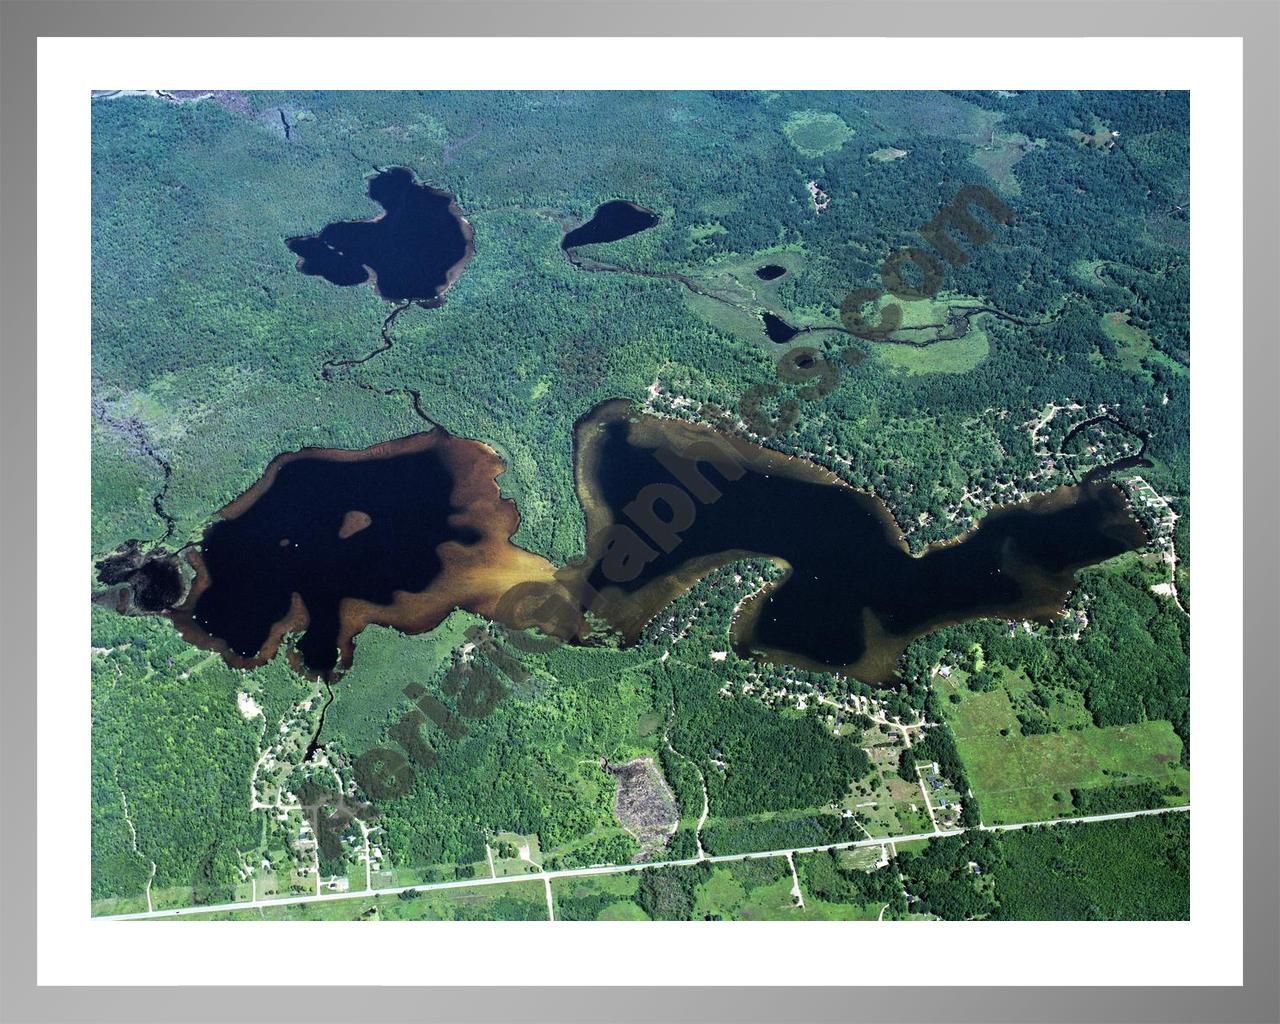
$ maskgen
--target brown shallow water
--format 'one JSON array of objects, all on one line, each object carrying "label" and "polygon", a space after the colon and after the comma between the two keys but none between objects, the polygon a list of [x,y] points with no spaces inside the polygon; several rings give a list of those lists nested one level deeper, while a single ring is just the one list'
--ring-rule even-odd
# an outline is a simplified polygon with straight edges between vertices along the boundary
[{"label": "brown shallow water", "polygon": [[307,449],[278,456],[249,490],[225,507],[188,558],[196,576],[187,597],[171,614],[179,630],[191,642],[218,651],[231,664],[245,668],[271,660],[287,634],[301,632],[295,651],[301,667],[316,674],[351,665],[356,634],[371,623],[419,634],[436,626],[455,606],[492,616],[500,597],[517,582],[549,578],[553,566],[509,541],[520,521],[514,502],[501,497],[495,478],[506,467],[489,446],[436,429],[362,450]]}]

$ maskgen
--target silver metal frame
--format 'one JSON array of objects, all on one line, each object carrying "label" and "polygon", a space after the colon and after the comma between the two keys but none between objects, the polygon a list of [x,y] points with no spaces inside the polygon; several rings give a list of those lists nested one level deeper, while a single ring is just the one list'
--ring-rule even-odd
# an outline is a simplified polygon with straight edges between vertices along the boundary
[{"label": "silver metal frame", "polygon": [[1223,36],[1244,38],[1245,92],[1244,428],[1244,755],[1244,986],[1236,988],[1082,987],[856,988],[382,988],[192,987],[161,996],[142,987],[35,987],[35,888],[15,886],[18,874],[6,870],[0,936],[0,1017],[6,1020],[195,1021],[254,1020],[460,1020],[493,1021],[768,1020],[1021,1021],[1280,1021],[1280,873],[1278,869],[1280,778],[1274,757],[1280,713],[1277,673],[1278,586],[1277,525],[1280,432],[1277,415],[1276,280],[1280,280],[1277,137],[1280,84],[1280,8],[1274,0],[1147,2],[1141,0],[947,3],[928,0],[866,3],[685,1],[677,3],[547,2],[448,2],[281,0],[189,2],[0,0],[0,238],[4,318],[0,322],[0,451],[3,457],[0,598],[4,683],[0,691],[0,788],[4,810],[0,844],[4,863],[31,869],[29,822],[35,785],[35,477],[35,225],[36,39],[41,36],[345,36],[396,35],[663,36],[1004,36]]}]

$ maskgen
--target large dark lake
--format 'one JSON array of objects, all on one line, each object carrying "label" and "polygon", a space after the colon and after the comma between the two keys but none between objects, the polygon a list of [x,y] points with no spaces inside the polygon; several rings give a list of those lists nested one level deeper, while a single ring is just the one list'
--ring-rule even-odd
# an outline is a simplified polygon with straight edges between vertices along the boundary
[{"label": "large dark lake", "polygon": [[369,622],[417,632],[432,628],[456,605],[487,614],[512,582],[549,575],[551,566],[508,542],[519,521],[513,502],[500,497],[495,479],[504,464],[487,446],[436,430],[360,451],[309,449],[277,457],[252,489],[222,510],[190,559],[198,575],[186,600],[172,615],[187,639],[220,651],[230,663],[246,667],[270,660],[286,634],[302,632],[294,650],[303,670],[320,674],[351,663],[353,637]]},{"label": "large dark lake", "polygon": [[622,200],[612,200],[599,206],[590,220],[565,235],[562,241],[562,248],[566,250],[584,245],[612,242],[636,234],[657,224],[660,219],[656,214],[633,203]]},{"label": "large dark lake", "polygon": [[[992,511],[966,537],[913,558],[889,512],[878,498],[851,488],[813,464],[680,422],[635,414],[626,403],[613,402],[598,408],[578,423],[579,481],[587,511],[589,535],[598,536],[610,524],[631,522],[622,510],[653,484],[672,484],[676,477],[658,458],[662,453],[691,456],[713,436],[723,438],[713,452],[723,464],[741,467],[740,477],[731,479],[705,460],[695,465],[722,496],[711,503],[696,501],[696,515],[669,552],[651,543],[633,580],[611,581],[603,561],[591,567],[591,587],[618,600],[610,619],[632,639],[666,603],[712,569],[748,554],[781,560],[791,568],[785,580],[748,603],[736,623],[734,641],[740,652],[814,667],[840,667],[867,681],[886,680],[908,640],[944,624],[980,617],[1048,619],[1060,613],[1077,569],[1143,545],[1147,539],[1117,486],[1087,483]],[[659,500],[654,506],[658,519],[671,520],[673,508]]]},{"label": "large dark lake", "polygon": [[437,304],[472,254],[472,231],[450,194],[416,182],[410,170],[397,167],[378,174],[369,181],[368,195],[386,211],[372,220],[339,222],[328,225],[315,235],[287,239],[286,246],[299,257],[297,269],[305,274],[321,276],[335,285],[350,286],[372,281],[380,296],[394,301],[415,300]]}]

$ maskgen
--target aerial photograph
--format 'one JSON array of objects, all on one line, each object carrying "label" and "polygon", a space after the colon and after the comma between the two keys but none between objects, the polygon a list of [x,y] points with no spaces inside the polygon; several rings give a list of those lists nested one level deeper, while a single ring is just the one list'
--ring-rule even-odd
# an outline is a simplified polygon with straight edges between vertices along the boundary
[{"label": "aerial photograph", "polygon": [[92,114],[91,894],[95,918],[186,921],[1174,921],[1190,919],[1190,105],[1187,91],[254,91],[134,89],[86,95]]}]

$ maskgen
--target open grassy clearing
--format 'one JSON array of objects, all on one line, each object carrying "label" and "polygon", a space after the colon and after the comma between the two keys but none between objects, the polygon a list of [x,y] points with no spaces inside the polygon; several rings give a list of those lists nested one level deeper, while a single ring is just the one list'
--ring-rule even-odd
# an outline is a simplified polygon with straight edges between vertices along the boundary
[{"label": "open grassy clearing", "polygon": [[884,147],[869,154],[870,159],[883,163],[905,158],[909,155],[909,151],[893,147]]},{"label": "open grassy clearing", "polygon": [[791,144],[802,154],[809,157],[818,157],[839,151],[847,141],[856,134],[838,114],[810,110],[794,111],[783,125],[783,130]]},{"label": "open grassy clearing", "polygon": [[[804,272],[812,261],[802,244],[788,243],[750,252],[718,254],[711,259],[690,264],[687,273],[707,287],[725,292],[736,291],[757,300],[765,300],[774,295],[781,285]],[[787,272],[770,282],[757,277],[756,270],[767,264],[782,266]]]},{"label": "open grassy clearing", "polygon": [[707,296],[684,290],[682,299],[689,311],[706,323],[742,343],[766,349],[773,349],[773,344],[766,335],[764,325],[759,315],[744,306],[726,304]]},{"label": "open grassy clearing", "polygon": [[1032,140],[1022,133],[1002,133],[993,128],[988,141],[976,147],[970,158],[971,162],[985,171],[1002,191],[1011,196],[1021,196],[1021,187],[1013,172],[1015,165],[1033,151],[1045,148],[1048,140],[1042,139]]},{"label": "open grassy clearing", "polygon": [[145,895],[128,897],[110,897],[92,901],[91,912],[95,916],[145,912],[148,908]]},{"label": "open grassy clearing", "polygon": [[1103,283],[1099,278],[1100,271],[1107,266],[1110,261],[1103,259],[1076,259],[1070,267],[1070,277],[1081,284],[1098,286]]},{"label": "open grassy clearing", "polygon": [[563,921],[598,920],[649,920],[648,916],[635,900],[640,882],[638,873],[620,873],[609,875],[554,878],[551,883],[557,919]]},{"label": "open grassy clearing", "polygon": [[695,243],[719,235],[724,235],[728,233],[726,228],[721,224],[715,221],[711,221],[688,226],[688,232],[690,240]]},{"label": "open grassy clearing", "polygon": [[864,311],[870,322],[879,322],[885,307],[895,304],[899,310],[899,327],[889,339],[875,344],[874,351],[884,365],[906,371],[909,376],[933,373],[965,373],[977,367],[989,357],[991,349],[988,334],[980,325],[976,315],[964,321],[965,331],[960,337],[950,337],[956,330],[950,315],[985,306],[985,300],[977,296],[943,291],[932,297],[906,301],[886,293],[873,303],[869,303]]},{"label": "open grassy clearing", "polygon": [[[931,297],[911,300],[899,298],[887,293],[876,300],[876,305],[880,310],[889,305],[897,305],[901,312],[900,328],[918,328],[936,325],[946,325],[950,309],[960,310],[987,305],[981,297],[943,290]],[[930,340],[934,335],[914,330],[903,336],[905,340],[920,341]]]},{"label": "open grassy clearing", "polygon": [[1114,132],[1106,125],[1095,119],[1091,131],[1087,132],[1073,128],[1068,130],[1068,134],[1083,147],[1101,150],[1109,150],[1115,146],[1115,136],[1120,133]]},{"label": "open grassy clearing", "polygon": [[1101,319],[1102,330],[1106,336],[1116,343],[1119,349],[1119,361],[1124,368],[1132,372],[1146,372],[1143,366],[1144,360],[1157,363],[1162,367],[1182,376],[1189,376],[1188,368],[1157,349],[1147,331],[1131,323],[1129,311],[1116,311],[1104,314]]},{"label": "open grassy clearing", "polygon": [[938,373],[959,374],[967,373],[982,364],[989,357],[990,345],[986,332],[972,325],[964,337],[952,340],[934,342],[923,346],[885,342],[877,343],[873,351],[877,359],[887,365],[904,371],[910,376]]},{"label": "open grassy clearing", "polygon": [[[796,304],[789,291],[810,264],[810,258],[800,245],[784,245],[745,254],[731,254],[689,266],[684,272],[697,281],[700,288],[717,296],[682,288],[682,300],[689,311],[706,323],[745,343],[772,351],[774,345],[767,337],[758,312],[768,310],[796,327],[836,324],[834,310]],[[761,280],[755,271],[767,263],[785,267],[785,274],[770,281]]]},{"label": "open grassy clearing", "polygon": [[523,835],[511,832],[501,832],[494,836],[488,843],[492,857],[493,873],[498,877],[529,874],[539,871],[543,858],[537,833]]},{"label": "open grassy clearing", "polygon": [[[1083,724],[1084,708],[1062,705],[1056,722],[1063,731],[1024,737],[1008,691],[1003,685],[986,693],[973,693],[964,686],[963,673],[954,673],[952,679],[939,681],[946,691],[960,696],[959,704],[948,701],[944,707],[986,824],[1041,820],[1073,814],[1070,790],[1146,782],[1175,787],[1181,795],[1189,793],[1189,770],[1179,764],[1183,745],[1168,721],[1152,721],[1102,728]],[[1182,802],[1185,796],[1169,796],[1167,804]]]},{"label": "open grassy clearing", "polygon": [[661,918],[677,920],[788,920],[825,919],[821,909],[810,913],[798,907],[792,893],[793,882],[790,867],[784,857],[771,857],[692,867],[668,868],[652,873],[633,873],[553,879],[552,886],[558,920],[650,920],[644,908],[649,905]]},{"label": "open grassy clearing", "polygon": [[773,857],[732,862],[713,867],[708,878],[697,887],[693,916],[695,920],[788,920],[797,918],[797,908],[791,893],[792,881],[790,869],[785,858]]}]

